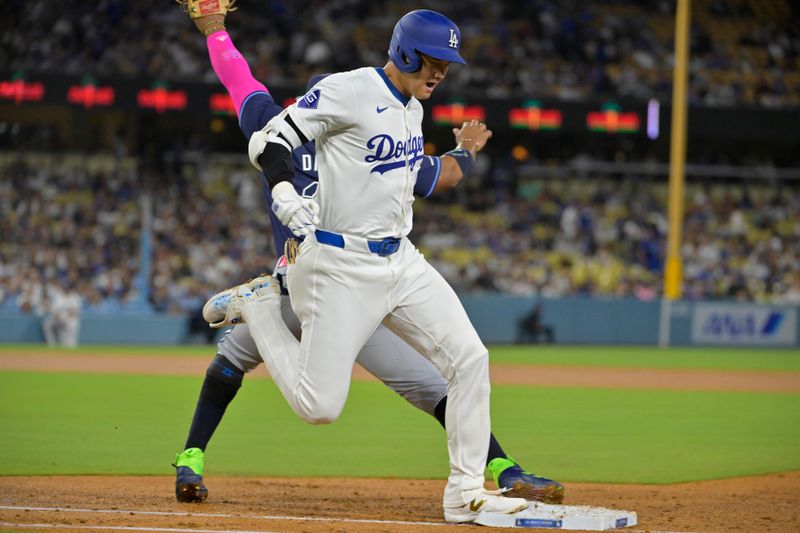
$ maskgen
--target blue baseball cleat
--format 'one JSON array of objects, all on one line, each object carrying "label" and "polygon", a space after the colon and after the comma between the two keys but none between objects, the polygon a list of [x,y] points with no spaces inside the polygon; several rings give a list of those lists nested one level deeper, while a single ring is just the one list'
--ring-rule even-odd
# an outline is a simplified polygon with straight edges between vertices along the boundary
[{"label": "blue baseball cleat", "polygon": [[518,497],[550,504],[562,504],[564,497],[564,487],[559,483],[553,480],[538,476],[526,471],[512,458],[495,458],[487,465],[498,487],[505,490],[504,495],[511,497]]},{"label": "blue baseball cleat", "polygon": [[190,448],[177,455],[175,463],[173,465],[176,469],[176,483],[175,488],[177,501],[182,502],[200,502],[208,498],[208,491],[203,482],[202,475],[203,471],[204,455],[203,451],[198,448]]}]

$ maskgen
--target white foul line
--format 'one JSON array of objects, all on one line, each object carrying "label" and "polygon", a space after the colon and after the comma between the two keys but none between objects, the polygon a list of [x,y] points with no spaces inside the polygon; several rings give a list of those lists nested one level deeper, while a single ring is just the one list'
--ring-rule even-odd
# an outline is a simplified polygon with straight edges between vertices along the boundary
[{"label": "white foul line", "polygon": [[[169,516],[228,518],[267,520],[305,521],[314,522],[339,522],[408,525],[417,526],[451,526],[456,524],[433,522],[424,522],[389,520],[354,519],[350,518],[308,517],[269,515],[251,515],[241,514],[174,512],[114,509],[89,509],[75,508],[41,507],[11,506],[0,505],[0,510],[40,511],[47,512],[63,512],[134,515]],[[180,530],[164,530],[168,531],[182,531]]]},{"label": "white foul line", "polygon": [[[242,519],[326,522],[363,523],[404,525],[415,526],[462,526],[471,524],[459,524],[449,523],[359,519],[345,518],[311,517],[268,515],[256,515],[217,513],[200,513],[134,510],[111,509],[91,509],[47,507],[7,506],[0,504],[0,510],[9,510],[55,512],[63,512],[136,515],[201,517],[212,518],[233,518]],[[276,533],[267,531],[225,530],[211,530],[149,527],[117,526],[65,525],[59,524],[32,524],[0,522],[0,527],[54,528],[146,531],[177,533],[193,532],[198,533]],[[619,531],[627,533],[693,533],[685,531],[666,531],[629,529],[625,528]]]},{"label": "white foul line", "polygon": [[39,528],[83,529],[100,530],[149,531],[179,533],[185,533],[189,532],[198,533],[277,533],[279,532],[261,531],[231,530],[218,530],[196,529],[145,527],[119,526],[103,526],[81,525],[34,523],[22,523],[0,522],[0,527]]},{"label": "white foul line", "polygon": [[[175,533],[276,533],[278,532],[246,530],[218,530],[170,528],[146,527],[120,526],[100,526],[57,524],[48,524],[0,522],[0,527],[41,528],[81,529],[102,530],[148,531]],[[645,530],[624,530],[625,533],[689,533],[687,532]],[[451,524],[455,526],[460,524]]]}]

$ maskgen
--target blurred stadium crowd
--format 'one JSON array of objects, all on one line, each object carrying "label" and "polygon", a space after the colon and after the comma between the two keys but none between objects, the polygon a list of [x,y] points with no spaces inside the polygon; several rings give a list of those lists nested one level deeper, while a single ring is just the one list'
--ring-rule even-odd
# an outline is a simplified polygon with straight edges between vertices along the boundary
[{"label": "blurred stadium crowd", "polygon": [[[0,232],[4,237],[0,246],[0,301],[3,305],[41,313],[49,293],[58,293],[72,287],[80,294],[84,310],[102,312],[131,311],[195,312],[218,287],[268,269],[274,264],[268,221],[261,205],[238,204],[233,191],[262,193],[248,185],[234,186],[238,174],[218,165],[213,175],[188,173],[171,174],[145,169],[136,159],[117,160],[107,157],[56,156],[27,159],[5,154],[0,178]],[[141,267],[141,231],[144,213],[152,215],[151,273],[148,298],[138,277]],[[153,199],[150,207],[141,205],[145,195]],[[247,172],[247,181],[258,182],[253,172]]]},{"label": "blurred stadium crowd", "polygon": [[[464,96],[508,97],[517,93],[568,100],[605,96],[671,99],[673,3],[667,0],[519,0],[496,2],[462,0],[455,15],[463,33],[464,55],[471,61],[470,69],[453,69],[447,88]],[[216,81],[210,71],[205,46],[182,12],[164,0],[102,0],[91,2],[68,0],[54,10],[47,0],[6,0],[0,6],[0,65],[9,70],[103,76],[148,76],[168,79]],[[690,101],[708,106],[753,105],[776,107],[800,105],[800,3],[756,0],[694,0]],[[406,1],[375,2],[367,0],[301,1],[285,0],[253,1],[241,0],[242,13],[234,13],[231,33],[259,79],[294,88],[304,87],[310,74],[350,69],[354,65],[382,65],[392,25],[408,8]],[[453,9],[452,2],[432,1],[424,5],[447,13]]]},{"label": "blurred stadium crowd", "polygon": [[[4,306],[35,311],[49,292],[76,288],[86,311],[160,311],[195,314],[210,293],[271,268],[276,258],[256,172],[227,158],[202,158],[155,170],[133,158],[58,156],[28,158],[6,153],[0,164],[0,300]],[[666,232],[666,184],[639,177],[620,180],[598,177],[565,176],[557,180],[520,179],[492,193],[507,199],[497,202],[484,193],[482,203],[470,200],[483,186],[479,177],[457,190],[455,201],[418,201],[415,205],[415,228],[412,239],[458,291],[490,291],[550,297],[582,295],[652,299],[660,296]],[[690,185],[688,189],[683,252],[685,299],[727,299],[800,304],[800,191],[795,187],[780,188],[763,184]],[[145,298],[139,277],[141,230],[145,213],[152,214],[150,296]]]},{"label": "blurred stadium crowd", "polygon": [[[84,311],[197,313],[209,294],[271,268],[276,258],[258,179],[242,154],[234,158],[205,154],[205,147],[188,144],[184,155],[170,160],[168,153],[129,153],[122,137],[110,141],[111,153],[62,153],[49,124],[24,128],[11,143],[17,151],[0,151],[0,307],[43,313],[55,300],[72,307],[78,296]],[[482,156],[477,174],[444,198],[416,202],[413,239],[457,291],[482,291],[551,297],[582,295],[652,299],[660,297],[666,242],[666,184],[662,178],[567,172],[553,179],[524,177],[517,161]],[[581,101],[609,96],[667,101],[671,98],[673,3],[668,0],[516,0],[501,2],[461,1],[457,16],[471,68],[450,71],[447,90],[468,97],[528,96]],[[45,0],[10,0],[0,3],[0,65],[4,70],[102,76],[142,76],[216,83],[203,42],[180,8],[165,0],[66,0],[56,10]],[[725,299],[800,304],[800,191],[789,183],[741,179],[688,183],[684,231],[684,299]],[[788,108],[800,106],[800,2],[745,0],[694,0],[690,99],[695,105]],[[300,89],[310,74],[347,69],[355,65],[382,65],[392,25],[408,8],[406,2],[243,0],[231,32],[259,80]],[[431,1],[424,6],[448,12],[454,3]],[[585,157],[577,146],[559,159]]]}]

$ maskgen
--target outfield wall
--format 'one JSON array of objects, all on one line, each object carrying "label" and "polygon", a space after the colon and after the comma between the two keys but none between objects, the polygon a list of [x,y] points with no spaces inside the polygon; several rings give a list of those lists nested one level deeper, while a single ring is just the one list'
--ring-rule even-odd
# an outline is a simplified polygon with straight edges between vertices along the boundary
[{"label": "outfield wall", "polygon": [[[705,345],[780,346],[799,346],[800,316],[797,306],[776,306],[752,304],[709,302],[678,302],[665,307],[661,302],[645,302],[636,300],[577,297],[554,299],[537,299],[499,295],[463,295],[462,301],[482,339],[488,344],[507,344],[517,341],[519,322],[537,302],[541,305],[543,326],[551,327],[557,344],[628,345],[658,345],[663,327],[668,327],[670,345]],[[188,320],[181,316],[153,314],[83,314],[79,339],[82,344],[178,344],[191,341]],[[40,317],[0,310],[0,342],[7,343],[43,342]],[[662,322],[662,316],[670,318]]]},{"label": "outfield wall", "polygon": [[[147,314],[100,314],[86,313],[82,315],[79,339],[79,344],[180,344],[187,341],[189,332],[188,320],[181,316],[151,313]],[[40,318],[32,314],[13,314],[3,310],[0,314],[0,343],[39,343],[44,342]]]},{"label": "outfield wall", "polygon": [[[608,299],[585,297],[571,297],[555,299],[536,299],[498,295],[469,295],[461,298],[481,337],[487,343],[509,343],[515,341],[519,321],[538,301],[542,306],[542,324],[553,328],[556,342],[560,344],[638,345],[659,345],[662,327],[666,328],[670,345],[682,346],[695,345],[799,346],[800,316],[797,306],[777,306],[728,302],[677,302],[666,306],[660,301],[645,302],[633,299]],[[662,323],[662,313],[666,320]]]}]

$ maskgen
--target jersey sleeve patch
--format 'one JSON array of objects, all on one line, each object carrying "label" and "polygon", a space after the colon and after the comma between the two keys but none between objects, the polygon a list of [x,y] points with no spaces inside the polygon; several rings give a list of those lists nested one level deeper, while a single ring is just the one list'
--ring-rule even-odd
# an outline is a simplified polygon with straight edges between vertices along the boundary
[{"label": "jersey sleeve patch", "polygon": [[297,102],[297,107],[305,109],[318,109],[319,100],[321,95],[321,89],[315,89],[310,91]]}]

